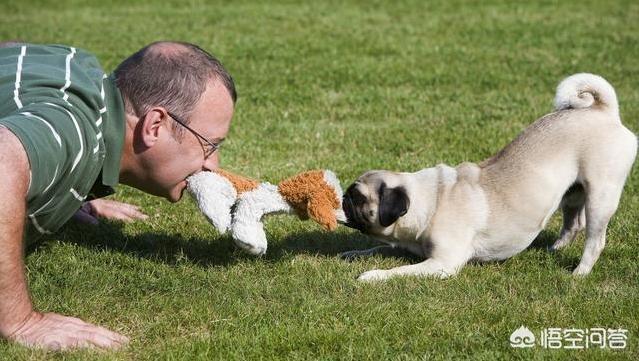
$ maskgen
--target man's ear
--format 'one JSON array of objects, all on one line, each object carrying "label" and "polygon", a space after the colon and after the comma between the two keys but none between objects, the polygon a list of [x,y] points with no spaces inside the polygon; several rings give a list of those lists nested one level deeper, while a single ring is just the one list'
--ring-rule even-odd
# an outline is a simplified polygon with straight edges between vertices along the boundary
[{"label": "man's ear", "polygon": [[379,199],[378,214],[379,221],[381,226],[386,227],[391,225],[400,217],[406,214],[410,204],[410,202],[405,190],[403,187],[388,188],[385,183],[382,183],[378,192]]},{"label": "man's ear", "polygon": [[162,126],[168,117],[167,113],[161,108],[153,108],[138,120],[138,126],[140,139],[146,148],[152,147],[158,140],[163,127]]}]

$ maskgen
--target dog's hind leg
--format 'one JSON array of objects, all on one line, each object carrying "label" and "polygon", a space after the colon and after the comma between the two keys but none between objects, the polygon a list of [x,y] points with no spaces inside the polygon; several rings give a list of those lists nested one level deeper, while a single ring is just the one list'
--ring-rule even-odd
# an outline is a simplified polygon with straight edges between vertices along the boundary
[{"label": "dog's hind leg", "polygon": [[576,237],[579,232],[584,229],[586,225],[585,204],[585,193],[583,187],[579,184],[575,184],[567,191],[562,200],[561,205],[563,213],[563,226],[560,235],[551,248],[551,250],[556,251],[569,245]]},{"label": "dog's hind leg", "polygon": [[586,230],[587,234],[583,254],[579,264],[572,274],[577,275],[588,275],[599,257],[605,245],[606,239],[606,230],[610,219],[617,209],[623,188],[623,182],[618,182],[615,184],[612,182],[601,182],[601,184],[592,184],[588,187],[585,207],[586,215]]}]

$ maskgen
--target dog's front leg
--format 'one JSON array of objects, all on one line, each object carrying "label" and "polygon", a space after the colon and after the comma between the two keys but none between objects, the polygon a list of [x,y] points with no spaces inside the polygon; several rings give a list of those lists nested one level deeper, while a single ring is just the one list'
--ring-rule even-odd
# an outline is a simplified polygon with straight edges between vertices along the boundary
[{"label": "dog's front leg", "polygon": [[445,232],[439,231],[431,234],[429,238],[422,240],[423,248],[429,248],[428,252],[424,249],[424,256],[431,256],[423,262],[415,264],[402,266],[387,270],[373,270],[365,272],[359,276],[358,280],[363,281],[379,281],[398,276],[428,276],[441,278],[445,278],[455,275],[467,262],[471,258],[473,253],[472,244],[472,236],[474,233],[471,228],[463,227],[445,227]]},{"label": "dog's front leg", "polygon": [[369,282],[374,281],[380,281],[397,276],[433,276],[441,278],[445,278],[454,275],[462,268],[466,261],[460,262],[440,260],[435,258],[429,258],[423,262],[416,264],[402,266],[387,270],[373,270],[365,272],[358,277],[358,281],[365,281]]}]

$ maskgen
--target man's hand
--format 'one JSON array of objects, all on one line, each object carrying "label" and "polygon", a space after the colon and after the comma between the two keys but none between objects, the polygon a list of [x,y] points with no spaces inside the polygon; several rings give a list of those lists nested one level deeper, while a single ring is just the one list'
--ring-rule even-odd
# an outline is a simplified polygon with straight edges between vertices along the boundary
[{"label": "man's hand", "polygon": [[126,222],[131,222],[135,220],[144,220],[148,219],[148,216],[140,211],[139,207],[130,204],[104,199],[95,199],[91,201],[85,202],[81,208],[75,213],[74,218],[79,221],[96,225],[99,223],[98,217],[112,220],[120,220]]},{"label": "man's hand", "polygon": [[103,348],[115,349],[120,348],[128,343],[128,338],[98,326],[87,323],[77,318],[69,317],[53,313],[41,313],[32,311],[28,318],[11,334],[7,338],[28,347],[44,348],[50,350],[65,350],[77,348]]}]

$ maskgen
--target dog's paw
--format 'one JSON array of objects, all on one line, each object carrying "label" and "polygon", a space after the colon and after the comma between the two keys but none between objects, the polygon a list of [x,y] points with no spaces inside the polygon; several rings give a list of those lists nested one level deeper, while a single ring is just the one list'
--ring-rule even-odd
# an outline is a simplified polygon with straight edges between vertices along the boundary
[{"label": "dog's paw", "polygon": [[367,282],[373,282],[380,281],[384,280],[388,278],[387,271],[383,270],[371,270],[361,274],[358,278],[358,281]]},{"label": "dog's paw", "polygon": [[553,244],[553,245],[548,248],[549,251],[554,252],[558,251],[566,247],[571,243],[571,239],[566,238],[568,237],[564,237],[556,240]]},{"label": "dog's paw", "polygon": [[575,270],[573,272],[573,276],[578,277],[583,277],[587,276],[590,272],[592,268],[593,267],[587,267],[580,264],[579,264]]}]

